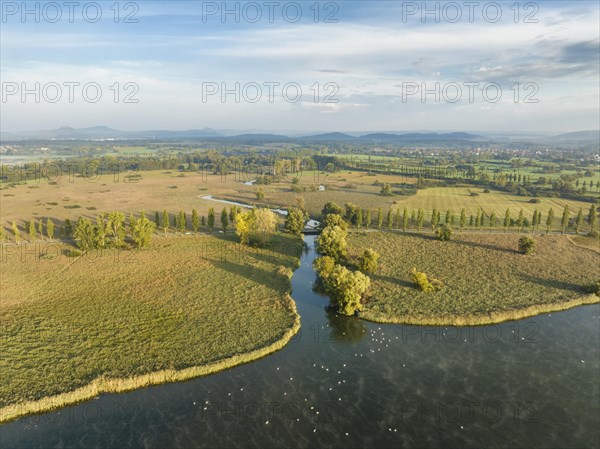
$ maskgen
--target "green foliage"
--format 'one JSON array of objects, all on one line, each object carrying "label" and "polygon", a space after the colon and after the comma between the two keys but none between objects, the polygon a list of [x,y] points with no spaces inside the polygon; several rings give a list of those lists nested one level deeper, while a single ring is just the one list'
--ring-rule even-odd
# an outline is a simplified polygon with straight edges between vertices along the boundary
[{"label": "green foliage", "polygon": [[596,294],[594,295],[600,296],[600,279],[599,279],[587,286],[586,291],[591,294]]},{"label": "green foliage", "polygon": [[418,289],[426,293],[438,291],[443,288],[443,282],[437,279],[433,278],[429,278],[426,273],[422,272],[418,272],[414,266],[410,273],[414,284]]},{"label": "green foliage", "polygon": [[77,245],[79,249],[85,252],[89,251],[96,248],[96,238],[94,226],[88,218],[81,217],[77,222],[74,232],[74,236]]},{"label": "green foliage", "polygon": [[382,185],[380,191],[380,195],[385,196],[392,196],[392,192],[390,184],[385,183],[385,184]]},{"label": "green foliage", "polygon": [[565,205],[563,211],[561,222],[561,233],[563,233],[564,234],[569,224],[570,211],[568,205]]},{"label": "green foliage", "polygon": [[285,222],[285,228],[287,232],[291,234],[300,236],[302,233],[308,219],[308,214],[302,210],[298,208],[291,208],[288,212]]},{"label": "green foliage", "polygon": [[453,232],[452,227],[446,224],[444,224],[435,230],[435,234],[438,240],[443,241],[448,241],[452,238]]},{"label": "green foliage", "polygon": [[342,207],[331,201],[328,201],[324,206],[321,213],[323,221],[324,220],[326,220],[327,216],[331,214],[343,215],[344,214],[344,210]]},{"label": "green foliage", "polygon": [[133,220],[133,224],[131,230],[131,237],[139,249],[144,248],[148,246],[150,242],[155,229],[155,224],[146,218],[142,212],[140,218]]},{"label": "green foliage", "polygon": [[332,225],[327,225],[317,239],[318,251],[323,255],[332,257],[337,262],[345,260],[347,256],[347,231],[340,226]]},{"label": "green foliage", "polygon": [[357,272],[352,272],[342,265],[337,264],[331,265],[334,259],[324,257],[316,260],[314,265],[326,291],[339,313],[350,316],[361,310],[363,306],[361,302],[363,296],[370,286],[370,278],[359,271]]},{"label": "green foliage", "polygon": [[260,187],[256,189],[255,194],[257,200],[260,200],[264,199],[265,195],[264,191],[262,187]]},{"label": "green foliage", "polygon": [[229,216],[226,208],[223,208],[222,212],[221,213],[221,223],[223,232],[225,233],[229,224]]},{"label": "green foliage", "polygon": [[29,223],[29,237],[30,241],[34,241],[36,238],[36,229],[35,222],[34,220],[30,220]]},{"label": "green foliage", "polygon": [[208,211],[208,226],[211,234],[215,224],[215,213],[214,208],[210,207]]},{"label": "green foliage", "polygon": [[527,255],[533,254],[535,250],[535,242],[533,238],[526,236],[524,236],[519,239],[518,244],[518,248],[520,253]]},{"label": "green foliage", "polygon": [[198,213],[196,209],[194,208],[192,211],[192,228],[195,234],[196,233],[197,233],[200,227],[200,221]]},{"label": "green foliage", "polygon": [[383,221],[383,212],[381,208],[378,209],[378,214],[377,221],[378,229],[380,230],[382,229]]},{"label": "green foliage", "polygon": [[359,261],[358,267],[361,272],[368,274],[372,274],[378,271],[378,263],[380,256],[375,250],[369,248],[365,249]]},{"label": "green foliage", "polygon": [[345,207],[344,220],[353,226],[358,226],[358,217],[360,209],[359,207],[352,203],[345,203]]}]

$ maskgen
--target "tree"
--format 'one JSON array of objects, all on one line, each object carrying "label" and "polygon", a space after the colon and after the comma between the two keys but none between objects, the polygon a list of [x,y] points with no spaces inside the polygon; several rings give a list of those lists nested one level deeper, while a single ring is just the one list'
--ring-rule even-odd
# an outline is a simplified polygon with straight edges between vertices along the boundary
[{"label": "tree", "polygon": [[452,221],[452,214],[451,210],[447,210],[445,217],[445,224],[450,225]]},{"label": "tree", "polygon": [[167,211],[165,210],[163,210],[162,219],[162,228],[164,232],[165,236],[166,236],[167,233],[169,228],[169,215]]},{"label": "tree", "polygon": [[[326,265],[326,268],[319,271],[319,276],[331,300],[337,309],[339,313],[350,316],[355,314],[358,311],[362,310],[361,300],[363,295],[370,286],[370,278],[359,271],[355,272],[349,271],[346,267],[337,264],[330,268],[327,261],[322,265]],[[317,267],[321,268],[319,263]]]},{"label": "tree", "polygon": [[553,208],[550,208],[548,214],[546,222],[546,233],[547,235],[550,231],[553,224],[554,217],[554,213]]},{"label": "tree", "polygon": [[594,229],[597,219],[596,206],[592,205],[588,213],[587,221],[590,227],[590,234],[593,234]]},{"label": "tree", "polygon": [[134,219],[133,225],[131,231],[131,236],[137,247],[137,248],[142,249],[146,247],[150,242],[155,229],[155,224],[146,218],[142,212],[139,219]]},{"label": "tree", "polygon": [[522,208],[519,213],[519,215],[516,222],[517,227],[522,231],[524,226],[524,221],[525,217],[524,216],[524,212]]},{"label": "tree", "polygon": [[510,211],[507,207],[505,214],[505,216],[503,224],[505,232],[506,232],[511,223]]},{"label": "tree", "polygon": [[233,225],[235,218],[237,206],[233,205],[232,205],[229,210],[229,220]]},{"label": "tree", "polygon": [[195,234],[196,233],[197,233],[200,227],[200,221],[198,213],[196,209],[194,208],[192,211],[192,228]]},{"label": "tree", "polygon": [[344,229],[338,226],[327,226],[320,235],[317,240],[318,250],[321,254],[332,257],[337,262],[345,260],[347,253],[347,243],[346,239],[347,233]]},{"label": "tree", "polygon": [[96,243],[95,248],[105,248],[106,246],[108,235],[109,234],[108,227],[108,223],[105,214],[101,214],[96,218],[95,237]]},{"label": "tree", "polygon": [[375,273],[378,269],[378,261],[380,256],[377,252],[370,248],[364,250],[362,257],[360,258],[358,266],[360,271],[369,274]]},{"label": "tree", "polygon": [[433,209],[432,215],[431,218],[431,223],[432,229],[435,233],[435,230],[439,222],[438,216],[437,209]]},{"label": "tree", "polygon": [[579,233],[579,231],[584,221],[584,217],[582,208],[580,206],[580,208],[576,217],[575,224],[575,229],[577,236]]},{"label": "tree", "polygon": [[357,228],[361,229],[363,222],[363,213],[362,209],[358,209],[357,214]]},{"label": "tree", "polygon": [[372,214],[370,209],[369,208],[366,212],[365,217],[365,226],[368,230],[370,228],[372,220]]},{"label": "tree", "polygon": [[15,240],[15,242],[19,242],[21,238],[21,236],[20,231],[16,222],[14,220],[12,223],[12,229]]},{"label": "tree", "polygon": [[215,223],[215,213],[214,208],[211,207],[208,211],[208,226],[211,234]]},{"label": "tree", "polygon": [[350,224],[354,226],[358,226],[358,212],[360,209],[359,207],[352,203],[345,203],[345,208],[344,219]]},{"label": "tree", "polygon": [[491,212],[489,223],[490,231],[491,233],[492,228],[496,226],[497,222],[497,218],[495,212]]},{"label": "tree", "polygon": [[55,226],[53,222],[50,218],[47,218],[46,225],[46,231],[47,235],[50,240],[53,240],[55,228]]},{"label": "tree", "polygon": [[402,218],[402,228],[403,232],[406,232],[408,228],[409,222],[409,216],[407,207],[404,207]]},{"label": "tree", "polygon": [[340,215],[340,216],[344,214],[344,210],[342,207],[331,201],[328,201],[324,206],[321,213],[323,221],[324,220],[325,220],[329,214],[336,214]]},{"label": "tree", "polygon": [[257,233],[259,237],[260,244],[264,246],[267,242],[269,235],[275,231],[277,224],[277,218],[274,212],[267,208],[261,208],[251,211],[254,215],[253,226],[253,231]]},{"label": "tree", "polygon": [[288,212],[285,222],[285,227],[286,231],[293,235],[297,235],[298,236],[302,235],[305,226],[308,218],[308,214],[299,208],[291,208]]},{"label": "tree", "polygon": [[125,223],[125,215],[120,212],[110,212],[106,217],[106,235],[112,238],[112,244],[115,248],[121,246],[124,240],[125,236],[124,221]]},{"label": "tree", "polygon": [[392,194],[391,188],[390,184],[385,183],[385,184],[382,185],[380,191],[380,195],[385,196],[391,196]]},{"label": "tree", "polygon": [[387,215],[387,226],[388,230],[391,230],[393,227],[393,213],[392,209],[389,209]]},{"label": "tree", "polygon": [[155,226],[157,229],[160,228],[160,218],[159,213],[157,210],[155,213]]},{"label": "tree", "polygon": [[65,232],[65,236],[69,238],[73,236],[73,226],[71,220],[67,218],[66,220],[65,218],[65,224],[64,228]]},{"label": "tree", "polygon": [[[201,226],[206,226],[206,217],[203,215],[201,218]],[[236,211],[236,217],[238,212],[239,211]]]},{"label": "tree", "polygon": [[528,255],[533,253],[535,249],[535,242],[531,237],[527,236],[524,236],[519,239],[518,244],[519,252],[523,254]]},{"label": "tree", "polygon": [[563,211],[561,222],[561,233],[564,234],[569,224],[570,211],[568,205],[565,205]]},{"label": "tree", "polygon": [[37,233],[43,241],[43,233],[44,235],[43,228],[43,222],[44,221],[41,220],[37,221]]},{"label": "tree", "polygon": [[434,292],[439,290],[443,288],[443,284],[440,280],[433,278],[429,278],[426,273],[422,272],[418,272],[414,266],[410,273],[414,283],[415,287],[422,291],[426,293]]},{"label": "tree", "polygon": [[443,225],[436,229],[435,233],[438,240],[443,241],[447,241],[451,239],[453,232],[451,226],[446,224],[443,224]]},{"label": "tree", "polygon": [[460,226],[461,232],[463,231],[466,224],[466,209],[464,208],[463,207],[461,211],[460,222]]},{"label": "tree", "polygon": [[228,213],[226,208],[224,207],[221,213],[221,222],[223,233],[227,233],[226,232],[229,222],[229,218]]},{"label": "tree", "polygon": [[377,217],[378,229],[380,230],[382,229],[383,221],[383,215],[382,208],[379,208],[378,211],[378,219]]},{"label": "tree", "polygon": [[81,217],[77,222],[74,232],[74,237],[76,241],[78,248],[85,252],[95,248],[96,246],[96,238],[95,231],[94,227],[91,222],[88,218]]},{"label": "tree", "polygon": [[265,194],[264,191],[262,187],[258,187],[260,188],[257,188],[255,193],[256,197],[257,200],[261,200],[264,199]]},{"label": "tree", "polygon": [[36,229],[35,222],[34,220],[30,220],[29,223],[29,240],[33,242],[36,238]]},{"label": "tree", "polygon": [[250,213],[243,213],[237,212],[235,219],[235,223],[236,233],[240,239],[241,244],[249,244],[249,237],[252,229],[252,225],[253,217]]},{"label": "tree", "polygon": [[420,232],[424,224],[424,220],[425,218],[423,209],[419,208],[417,218],[417,230]]}]

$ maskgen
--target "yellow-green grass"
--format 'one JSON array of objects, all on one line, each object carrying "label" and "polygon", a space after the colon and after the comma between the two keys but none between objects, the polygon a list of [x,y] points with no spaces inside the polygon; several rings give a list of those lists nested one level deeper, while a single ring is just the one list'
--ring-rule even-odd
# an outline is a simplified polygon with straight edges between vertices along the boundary
[{"label": "yellow-green grass", "polygon": [[569,235],[569,238],[575,245],[594,250],[600,253],[600,233],[595,236],[573,235]]},{"label": "yellow-green grass", "polygon": [[[299,318],[289,295],[289,279],[276,269],[281,266],[292,268],[297,266],[301,240],[278,234],[269,249],[256,249],[239,246],[232,237],[201,236],[159,237],[144,251],[107,252],[74,259],[62,255],[60,246],[35,248],[29,244],[16,254],[4,244],[2,259],[1,331],[0,388],[0,422],[28,413],[41,411],[90,398],[102,392],[116,392],[210,373],[258,358],[283,347],[299,327]],[[50,256],[35,257],[34,250],[39,254],[58,254],[53,260]]]},{"label": "yellow-green grass", "polygon": [[[465,207],[467,215],[476,214],[480,208],[488,215],[494,211],[500,222],[503,220],[506,209],[510,210],[512,218],[517,218],[521,208],[530,220],[534,210],[541,211],[545,216],[550,208],[554,209],[555,221],[559,222],[565,205],[569,206],[573,218],[581,207],[586,215],[592,203],[575,201],[558,198],[539,197],[540,203],[529,203],[530,198],[492,190],[488,193],[483,193],[483,188],[451,187],[435,187],[419,190],[415,196],[405,197],[397,197],[397,207],[413,209],[422,208],[429,213],[434,209],[440,210],[443,214],[449,209],[456,215],[460,215],[461,209]],[[479,196],[471,196],[469,192],[477,192]]]},{"label": "yellow-green grass", "polygon": [[[371,276],[372,284],[370,298],[360,316],[368,320],[382,322],[433,325],[481,325],[522,318],[545,312],[563,310],[577,305],[599,302],[598,296],[586,294],[586,287],[600,276],[600,253],[575,246],[567,237],[558,235],[535,236],[537,247],[535,255],[526,256],[516,252],[519,235],[513,234],[499,234],[489,235],[463,234],[448,242],[441,242],[428,235],[373,232],[353,233],[349,240],[353,255],[361,254],[364,249],[372,248],[381,254],[380,271]],[[412,267],[444,282],[445,286],[440,292],[424,293],[414,288],[410,273]]]},{"label": "yellow-green grass", "polygon": [[217,196],[227,192],[245,191],[254,192],[256,187],[246,186],[233,175],[225,177],[196,173],[186,173],[180,177],[178,170],[140,171],[141,178],[135,182],[124,182],[126,173],[121,173],[116,178],[113,173],[104,174],[87,182],[84,178],[63,176],[53,184],[47,180],[33,181],[13,187],[0,190],[1,205],[0,220],[10,236],[10,224],[13,220],[17,221],[23,230],[26,222],[32,219],[44,219],[48,217],[60,222],[67,218],[74,220],[81,216],[95,217],[100,212],[117,210],[126,213],[143,210],[152,218],[155,211],[166,210],[173,213],[183,210],[191,217],[191,208],[196,208],[201,215],[206,215],[210,207],[220,210],[222,205],[201,198],[210,193]]}]

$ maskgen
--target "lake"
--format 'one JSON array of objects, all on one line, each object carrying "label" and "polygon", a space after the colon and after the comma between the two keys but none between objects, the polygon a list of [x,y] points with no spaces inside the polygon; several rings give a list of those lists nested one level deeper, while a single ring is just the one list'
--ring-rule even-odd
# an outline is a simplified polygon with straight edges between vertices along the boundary
[{"label": "lake", "polygon": [[284,349],[261,360],[206,377],[178,383],[157,386],[118,395],[107,395],[50,413],[26,417],[0,427],[2,447],[30,447],[207,447],[362,447],[461,448],[496,447],[582,448],[599,446],[600,396],[600,304],[492,326],[458,328],[383,325],[331,314],[325,310],[329,298],[313,291],[314,236],[305,236],[308,247],[292,279],[292,294],[302,318],[302,330]]}]

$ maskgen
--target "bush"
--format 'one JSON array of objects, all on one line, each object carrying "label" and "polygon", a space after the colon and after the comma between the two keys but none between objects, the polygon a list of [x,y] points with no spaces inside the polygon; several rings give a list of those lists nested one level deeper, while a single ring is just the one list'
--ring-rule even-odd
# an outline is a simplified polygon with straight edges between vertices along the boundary
[{"label": "bush", "polygon": [[470,192],[470,196],[474,197],[479,196],[479,193],[475,192]]},{"label": "bush", "polygon": [[375,273],[378,269],[378,261],[380,256],[377,252],[370,248],[365,250],[361,258],[358,265],[359,270],[365,273],[370,274]]},{"label": "bush", "polygon": [[452,237],[453,232],[451,226],[444,224],[436,229],[436,237],[441,241],[449,241]]},{"label": "bush", "polygon": [[490,190],[489,189],[485,189],[484,188],[483,193],[490,193]]},{"label": "bush", "polygon": [[522,236],[519,240],[518,244],[519,252],[526,255],[529,255],[533,253],[535,249],[535,242],[532,238],[527,236]]},{"label": "bush", "polygon": [[586,290],[587,290],[588,293],[598,295],[596,296],[600,296],[600,278],[593,283],[588,286]]},{"label": "bush", "polygon": [[538,198],[533,198],[529,200],[529,203],[537,204],[541,203],[541,200]]},{"label": "bush", "polygon": [[413,282],[418,289],[426,293],[438,291],[443,287],[443,282],[437,279],[433,278],[429,279],[427,275],[423,272],[419,272],[413,267],[411,274]]},{"label": "bush", "polygon": [[290,280],[293,274],[292,270],[284,266],[281,265],[277,267],[275,271],[277,275],[285,277]]}]

